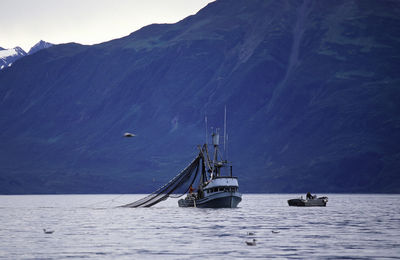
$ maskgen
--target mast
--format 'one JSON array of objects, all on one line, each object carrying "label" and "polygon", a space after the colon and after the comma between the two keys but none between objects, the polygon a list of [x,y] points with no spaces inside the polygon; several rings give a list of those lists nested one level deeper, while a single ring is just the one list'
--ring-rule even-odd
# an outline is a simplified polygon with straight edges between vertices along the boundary
[{"label": "mast", "polygon": [[213,167],[212,174],[215,170],[216,177],[217,176],[219,175],[218,164],[218,155],[219,137],[218,128],[217,128],[215,133],[212,134],[212,137],[214,149]]},{"label": "mast", "polygon": [[207,129],[208,131],[207,126],[208,128],[207,123],[207,116],[205,116],[205,144],[209,143],[208,142],[208,132]]}]

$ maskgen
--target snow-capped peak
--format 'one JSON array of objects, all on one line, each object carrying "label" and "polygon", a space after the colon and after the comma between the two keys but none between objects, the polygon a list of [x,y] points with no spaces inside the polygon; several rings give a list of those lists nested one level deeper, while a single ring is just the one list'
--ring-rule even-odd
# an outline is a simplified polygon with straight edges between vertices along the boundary
[{"label": "snow-capped peak", "polygon": [[27,53],[21,48],[17,46],[17,47],[10,49],[6,49],[0,50],[0,59],[4,59],[10,56],[25,56]]},{"label": "snow-capped peak", "polygon": [[39,51],[46,48],[53,46],[53,44],[40,40],[39,42],[32,47],[28,53],[25,52],[22,48],[17,46],[17,47],[9,49],[5,49],[0,47],[0,70],[4,69],[11,66],[15,61],[27,55],[30,55]]},{"label": "snow-capped peak", "polygon": [[3,69],[7,67],[10,67],[13,62],[22,57],[27,55],[27,54],[23,49],[19,47],[14,47],[16,48],[7,49],[3,49],[3,47],[0,51],[0,69]]},{"label": "snow-capped peak", "polygon": [[19,47],[17,47],[10,49],[6,49],[0,50],[0,58],[2,59],[6,58],[10,56],[25,56],[26,54],[26,53],[23,49]]}]

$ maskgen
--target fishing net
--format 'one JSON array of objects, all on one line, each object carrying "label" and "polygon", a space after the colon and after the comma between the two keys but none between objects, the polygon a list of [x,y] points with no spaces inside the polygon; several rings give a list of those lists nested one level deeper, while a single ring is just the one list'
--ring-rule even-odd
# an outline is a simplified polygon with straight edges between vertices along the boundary
[{"label": "fishing net", "polygon": [[121,207],[127,207],[131,208],[142,207],[150,207],[162,201],[167,199],[168,197],[172,197],[172,194],[177,192],[179,188],[186,188],[182,194],[184,194],[188,191],[190,186],[194,183],[198,174],[200,166],[200,161],[201,157],[199,155],[180,173],[167,183],[157,190],[149,195],[143,198],[132,203],[120,206]]}]

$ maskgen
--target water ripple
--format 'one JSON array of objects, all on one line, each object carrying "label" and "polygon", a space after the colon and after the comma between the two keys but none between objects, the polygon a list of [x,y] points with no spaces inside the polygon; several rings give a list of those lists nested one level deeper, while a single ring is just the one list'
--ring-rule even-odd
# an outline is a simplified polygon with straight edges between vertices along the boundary
[{"label": "water ripple", "polygon": [[[65,259],[74,258],[109,259],[264,259],[399,259],[400,251],[400,210],[399,195],[345,195],[335,194],[329,195],[328,207],[319,208],[304,208],[288,207],[285,201],[297,195],[277,194],[273,195],[245,195],[238,209],[216,209],[178,208],[176,199],[170,199],[154,207],[141,209],[118,208],[110,204],[114,195],[0,196],[0,259]],[[141,195],[117,196],[121,204],[139,199]],[[56,230],[53,234],[43,234],[43,228]],[[256,238],[256,246],[247,246],[246,241],[251,241]],[[107,201],[104,206],[98,202]]]}]

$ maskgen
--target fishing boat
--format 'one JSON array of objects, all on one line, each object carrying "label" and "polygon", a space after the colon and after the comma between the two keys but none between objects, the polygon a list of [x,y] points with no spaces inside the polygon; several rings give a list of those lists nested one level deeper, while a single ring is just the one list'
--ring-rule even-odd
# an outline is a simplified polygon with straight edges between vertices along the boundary
[{"label": "fishing boat", "polygon": [[[200,156],[203,164],[198,187],[196,192],[190,189],[189,192],[185,198],[178,201],[179,207],[219,208],[235,208],[242,201],[242,194],[238,191],[239,187],[237,177],[232,176],[232,166],[225,160],[219,159],[219,154],[218,150],[219,144],[219,135],[218,132],[212,134],[212,136],[214,151],[213,159],[210,159],[207,143],[200,150]],[[222,171],[229,172],[229,176],[222,176]]]},{"label": "fishing boat", "polygon": [[324,196],[322,197],[318,197],[315,195],[311,195],[307,194],[306,199],[301,198],[303,197],[288,200],[289,207],[290,206],[303,206],[307,207],[314,206],[326,206],[326,205],[328,201],[328,197]]},{"label": "fishing boat", "polygon": [[[160,188],[149,195],[137,201],[121,206],[133,208],[140,207],[150,207],[169,198],[175,198],[187,195],[184,199],[178,200],[178,207],[185,207],[212,208],[235,208],[242,201],[242,196],[239,190],[238,179],[232,175],[232,167],[227,160],[223,160],[219,148],[219,129],[212,133],[212,145],[213,155],[209,151],[207,133],[206,129],[206,143],[202,146],[198,146],[199,153],[191,163],[180,173]],[[224,136],[224,149],[225,151],[226,133],[226,108],[225,110]],[[197,190],[193,189],[193,186],[197,187]]]}]

